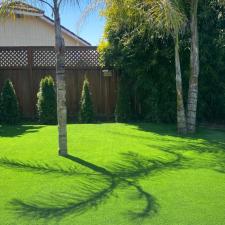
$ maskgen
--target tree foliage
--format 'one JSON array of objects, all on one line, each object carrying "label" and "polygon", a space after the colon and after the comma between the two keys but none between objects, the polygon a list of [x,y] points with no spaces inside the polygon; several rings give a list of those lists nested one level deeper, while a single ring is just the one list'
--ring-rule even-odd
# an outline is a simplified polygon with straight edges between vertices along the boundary
[{"label": "tree foliage", "polygon": [[38,100],[37,101],[37,110],[39,121],[43,124],[56,124],[57,122],[57,117],[56,98],[56,93],[53,78],[50,76],[45,76],[40,82],[40,86],[39,91],[37,95]]},{"label": "tree foliage", "polygon": [[0,119],[3,124],[10,124],[12,125],[18,123],[20,115],[19,110],[19,106],[18,101],[14,87],[11,81],[10,80],[6,80],[3,87],[0,97]]},{"label": "tree foliage", "polygon": [[[164,122],[175,122],[176,116],[176,100],[174,70],[174,55],[173,42],[171,37],[164,37],[159,33],[150,30],[144,20],[136,24],[132,24],[132,17],[136,15],[136,11],[132,14],[133,9],[130,6],[124,15],[124,10],[120,10],[121,6],[107,7],[104,13],[106,20],[105,36],[99,48],[102,66],[112,66],[126,74],[126,79],[129,84],[132,114],[135,114],[139,119]],[[225,39],[225,31],[224,10],[223,6],[219,6],[217,0],[200,0],[199,16],[200,61],[199,101],[198,102],[198,120],[201,122],[217,122],[224,121],[225,115],[224,87],[225,83],[224,77],[225,71],[225,51],[224,47]],[[185,104],[187,101],[187,94],[189,74],[190,52],[190,31],[187,27],[183,32],[180,43],[181,63],[183,72]],[[184,12],[188,6],[184,5]],[[132,2],[135,0],[127,1]]]}]

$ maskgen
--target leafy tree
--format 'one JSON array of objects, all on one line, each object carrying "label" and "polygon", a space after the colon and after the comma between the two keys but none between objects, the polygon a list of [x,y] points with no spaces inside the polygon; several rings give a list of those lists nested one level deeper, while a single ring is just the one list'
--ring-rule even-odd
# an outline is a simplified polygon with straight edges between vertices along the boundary
[{"label": "leafy tree", "polygon": [[[105,66],[111,66],[121,71],[126,75],[126,79],[129,84],[132,114],[143,120],[158,120],[161,122],[174,122],[176,117],[176,101],[176,88],[174,80],[174,42],[171,35],[169,36],[155,34],[155,29],[151,30],[149,25],[145,23],[146,19],[140,23],[136,21],[136,25],[132,25],[131,14],[132,7],[124,11],[120,5],[116,6],[111,10],[104,12],[106,16],[105,38],[99,47],[102,65]],[[219,6],[217,0],[199,0],[198,20],[199,32],[200,66],[199,83],[198,112],[197,116],[199,122],[219,122],[224,121],[225,115],[224,87],[225,83],[224,75],[225,73],[225,53],[224,49],[225,37],[225,21],[224,6]],[[182,33],[179,40],[180,54],[180,59],[183,73],[184,105],[188,103],[188,94],[190,71],[190,27],[186,26]],[[183,10],[190,20],[190,2],[186,1],[189,4],[180,4]],[[137,12],[141,13],[141,10],[133,10]],[[158,119],[154,116],[158,112]],[[127,17],[125,12],[129,12]],[[153,104],[155,109],[153,111]]]},{"label": "leafy tree", "polygon": [[82,93],[80,103],[79,121],[82,123],[89,123],[93,122],[94,116],[93,106],[90,92],[88,79],[86,77],[83,84],[83,86]]},{"label": "leafy tree", "polygon": [[199,39],[200,59],[200,63],[199,86],[198,109],[197,119],[201,122],[220,123],[225,122],[225,75],[224,77],[225,71],[225,53],[224,49],[225,37],[225,5],[219,5],[223,1],[211,0],[207,0],[203,5],[203,0],[199,2],[198,24],[199,28]]},{"label": "leafy tree", "polygon": [[3,87],[0,98],[0,118],[2,122],[3,123],[12,125],[18,123],[19,119],[19,114],[20,116],[19,110],[19,106],[18,101],[15,90],[11,81],[10,80],[6,80]]},{"label": "leafy tree", "polygon": [[56,99],[56,95],[54,83],[53,78],[50,76],[46,76],[46,77],[42,79],[40,83],[40,87],[39,91],[37,95],[38,99],[37,104],[37,109],[39,121],[43,124],[56,124],[57,122],[57,114]]}]

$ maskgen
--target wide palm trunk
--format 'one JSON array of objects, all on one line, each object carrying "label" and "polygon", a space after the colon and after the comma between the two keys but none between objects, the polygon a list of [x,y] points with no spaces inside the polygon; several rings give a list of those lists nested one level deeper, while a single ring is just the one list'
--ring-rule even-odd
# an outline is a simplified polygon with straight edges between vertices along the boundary
[{"label": "wide palm trunk", "polygon": [[190,64],[190,71],[191,69],[189,85],[188,102],[187,111],[188,109],[187,116],[187,120],[188,132],[193,134],[196,130],[196,119],[197,109],[198,91],[198,87],[199,67],[199,53],[198,32],[198,22],[197,18],[198,0],[192,0],[191,3],[191,43]]},{"label": "wide palm trunk", "polygon": [[175,39],[175,60],[176,78],[176,82],[177,100],[177,125],[178,133],[182,134],[186,134],[187,130],[186,123],[185,109],[184,108],[183,96],[182,79],[180,62],[179,49],[179,39],[178,34],[177,32]]},{"label": "wide palm trunk", "polygon": [[65,73],[65,56],[64,58],[65,51],[65,47],[64,40],[62,35],[60,19],[59,10],[59,8],[57,4],[57,1],[54,1],[54,5],[55,27],[55,38],[56,60],[56,67],[57,99],[57,107],[58,129],[58,135],[59,151],[59,155],[67,155],[67,117],[66,98],[66,94]]}]

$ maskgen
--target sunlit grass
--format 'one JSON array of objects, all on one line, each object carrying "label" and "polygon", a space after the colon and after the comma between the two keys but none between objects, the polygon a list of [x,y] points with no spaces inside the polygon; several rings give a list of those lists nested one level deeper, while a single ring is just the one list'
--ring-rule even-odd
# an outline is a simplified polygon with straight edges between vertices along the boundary
[{"label": "sunlit grass", "polygon": [[58,156],[57,147],[57,126],[46,126],[28,125],[8,127],[0,127],[0,175],[1,179],[0,186],[0,225],[16,224],[21,225],[44,224],[109,225],[156,225],[160,224],[167,225],[223,225],[225,220],[225,203],[224,199],[225,193],[225,132],[206,129],[200,129],[196,135],[191,137],[178,137],[174,126],[143,124],[95,124],[91,125],[68,125],[68,135],[69,156],[65,158]]}]

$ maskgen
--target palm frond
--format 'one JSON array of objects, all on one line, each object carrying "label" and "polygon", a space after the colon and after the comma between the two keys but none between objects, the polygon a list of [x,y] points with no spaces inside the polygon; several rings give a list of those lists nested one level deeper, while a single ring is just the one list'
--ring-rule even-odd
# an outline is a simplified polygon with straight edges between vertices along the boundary
[{"label": "palm frond", "polygon": [[14,2],[16,1],[10,0],[2,0],[0,3],[0,16],[9,16],[7,15],[13,16],[14,14],[13,15]]},{"label": "palm frond", "polygon": [[146,11],[146,18],[152,26],[156,28],[160,31],[164,33],[176,33],[180,31],[184,26],[186,22],[186,17],[179,5],[177,1],[165,0],[147,0],[144,5],[144,7]]},{"label": "palm frond", "polygon": [[77,30],[79,31],[82,25],[83,25],[90,14],[96,11],[100,11],[101,12],[105,7],[106,1],[104,0],[89,0],[88,4],[86,5],[82,11],[81,15],[79,19],[76,24]]}]

